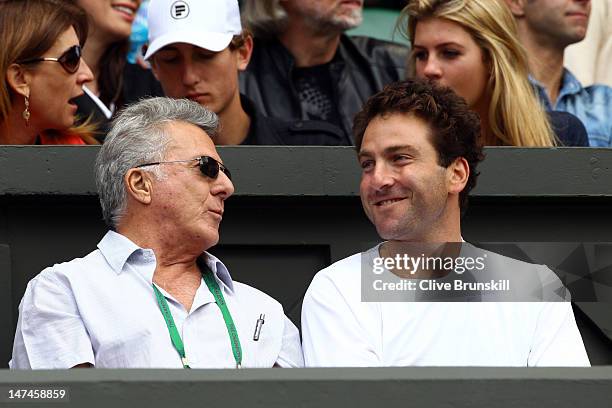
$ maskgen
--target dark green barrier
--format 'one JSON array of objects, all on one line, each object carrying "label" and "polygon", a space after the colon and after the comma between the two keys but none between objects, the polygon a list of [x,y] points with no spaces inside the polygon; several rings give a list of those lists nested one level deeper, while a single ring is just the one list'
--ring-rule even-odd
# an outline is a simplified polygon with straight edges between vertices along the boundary
[{"label": "dark green barrier", "polygon": [[[287,313],[298,325],[302,297],[313,275],[328,264],[372,245],[378,240],[375,230],[364,216],[358,195],[359,172],[353,148],[305,147],[240,147],[219,148],[221,155],[235,177],[236,194],[228,200],[221,230],[221,243],[212,251],[227,264],[234,278],[262,289],[282,302]],[[99,147],[0,146],[0,316],[0,366],[5,366],[10,356],[17,307],[28,281],[46,266],[84,255],[93,250],[105,231],[95,193],[92,164]],[[576,148],[537,149],[489,148],[480,169],[481,176],[462,224],[465,240],[477,242],[612,242],[612,149]],[[594,303],[575,307],[576,317],[593,364],[612,364],[612,316],[610,304]]]}]

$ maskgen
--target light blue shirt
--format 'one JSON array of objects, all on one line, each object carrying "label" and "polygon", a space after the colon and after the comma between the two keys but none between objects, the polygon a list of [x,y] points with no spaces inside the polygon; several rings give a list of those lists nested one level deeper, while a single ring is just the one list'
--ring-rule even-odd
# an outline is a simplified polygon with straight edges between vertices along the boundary
[{"label": "light blue shirt", "polygon": [[[156,268],[156,258],[153,250],[141,248],[124,236],[111,231],[99,242],[97,250],[84,257],[47,268],[29,282],[19,308],[19,315],[10,369],[38,369],[69,368],[82,363],[89,363],[99,368],[182,368],[181,360],[172,343],[152,287],[153,275]],[[281,305],[263,292],[241,283],[233,281],[226,267],[217,258],[205,252],[201,257],[214,274],[236,325],[243,353],[243,367],[294,367],[303,365],[303,361],[298,330],[284,314]],[[185,309],[172,295],[159,288],[167,300],[177,328],[182,338],[191,368],[235,368],[235,363],[227,329],[220,310],[202,278],[190,311]],[[252,338],[257,321],[263,313],[266,319],[257,341]]]},{"label": "light blue shirt", "polygon": [[539,98],[546,110],[555,110],[568,112],[576,116],[582,121],[586,128],[589,139],[589,145],[593,147],[612,147],[612,87],[604,85],[595,85],[583,87],[576,77],[568,70],[564,69],[561,88],[557,99],[554,104],[550,100],[543,85],[530,76],[530,81],[536,88]]}]

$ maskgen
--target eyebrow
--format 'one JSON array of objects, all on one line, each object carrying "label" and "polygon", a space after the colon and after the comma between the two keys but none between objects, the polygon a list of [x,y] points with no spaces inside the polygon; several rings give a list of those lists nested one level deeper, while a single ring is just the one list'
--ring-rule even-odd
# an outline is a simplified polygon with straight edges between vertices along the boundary
[{"label": "eyebrow", "polygon": [[[399,151],[406,151],[417,154],[419,153],[419,149],[411,145],[393,145],[395,146],[390,146],[384,149],[383,152],[384,155],[389,155],[395,153]],[[367,150],[361,150],[358,155],[358,159],[361,159],[363,157],[371,157],[375,155]]]},{"label": "eyebrow", "polygon": [[[438,44],[436,44],[434,48],[439,48],[449,46],[453,46],[458,47],[463,49],[465,47],[458,43],[450,41],[451,42],[446,42]],[[427,47],[423,45],[415,43],[413,46],[413,48],[421,48],[426,49]]]}]

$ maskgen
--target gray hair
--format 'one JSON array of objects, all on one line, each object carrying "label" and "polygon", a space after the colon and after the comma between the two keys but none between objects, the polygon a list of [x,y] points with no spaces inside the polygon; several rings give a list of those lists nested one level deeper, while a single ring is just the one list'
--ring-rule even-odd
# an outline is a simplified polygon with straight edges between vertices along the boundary
[{"label": "gray hair", "polygon": [[286,26],[288,17],[286,11],[280,4],[280,0],[244,0],[243,5],[242,18],[243,24],[255,37],[264,38],[272,38],[283,32]]},{"label": "gray hair", "polygon": [[[113,121],[104,143],[95,161],[95,179],[104,220],[109,227],[115,229],[126,211],[127,197],[124,182],[124,177],[128,170],[142,164],[161,161],[164,159],[170,140],[167,130],[168,124],[178,121],[194,125],[202,129],[212,138],[216,136],[218,128],[218,118],[216,114],[203,107],[196,102],[184,99],[176,99],[161,97],[139,100],[122,110]],[[159,178],[162,174],[157,165],[150,170]]]}]

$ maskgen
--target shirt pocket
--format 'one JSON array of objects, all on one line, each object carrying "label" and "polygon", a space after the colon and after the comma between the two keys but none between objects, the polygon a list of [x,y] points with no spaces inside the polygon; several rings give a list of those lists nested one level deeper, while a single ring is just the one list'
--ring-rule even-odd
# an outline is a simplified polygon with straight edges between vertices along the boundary
[{"label": "shirt pocket", "polygon": [[240,340],[244,344],[243,349],[244,358],[243,366],[248,367],[266,368],[273,367],[278,358],[281,348],[283,332],[282,327],[279,329],[277,320],[280,320],[272,313],[266,313],[260,328],[258,337],[254,336],[260,314],[252,313],[246,313],[246,318],[243,325],[243,329],[240,333]]}]

